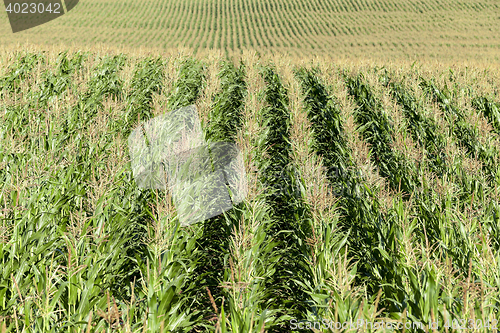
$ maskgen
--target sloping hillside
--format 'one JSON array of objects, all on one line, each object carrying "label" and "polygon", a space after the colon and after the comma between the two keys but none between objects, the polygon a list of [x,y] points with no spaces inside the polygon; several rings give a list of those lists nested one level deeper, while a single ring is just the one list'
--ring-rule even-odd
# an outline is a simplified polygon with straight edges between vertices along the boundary
[{"label": "sloping hillside", "polygon": [[257,50],[264,53],[277,51],[301,56],[315,54],[333,55],[337,57],[390,59],[395,57],[409,59],[472,59],[486,62],[499,61],[500,35],[500,4],[494,0],[470,1],[444,0],[402,1],[398,0],[378,1],[369,0],[355,1],[322,0],[304,1],[276,0],[146,0],[142,1],[108,0],[83,0],[70,12],[48,23],[13,35],[6,14],[0,15],[0,44],[11,45],[28,43],[43,45],[74,44],[79,47],[98,44],[117,46],[151,48],[163,50],[175,47],[185,47],[194,52],[209,49],[217,49],[229,53],[238,53],[242,50]]},{"label": "sloping hillside", "polygon": [[[229,62],[218,52],[208,52],[201,58],[175,50],[160,54],[116,54],[112,52],[47,52],[32,50],[0,54],[0,330],[34,332],[163,332],[177,331],[200,332],[288,332],[326,322],[333,332],[346,322],[412,322],[413,330],[421,332],[439,320],[439,332],[454,325],[482,325],[477,331],[491,331],[497,322],[500,275],[500,186],[499,163],[500,105],[498,68],[475,66],[443,66],[395,61],[383,67],[376,63],[352,63],[316,58],[261,57],[248,51]],[[222,215],[180,228],[171,192],[138,188],[130,166],[128,133],[144,121],[188,105],[196,105],[206,140],[235,142],[243,153],[248,191],[246,199]]]}]

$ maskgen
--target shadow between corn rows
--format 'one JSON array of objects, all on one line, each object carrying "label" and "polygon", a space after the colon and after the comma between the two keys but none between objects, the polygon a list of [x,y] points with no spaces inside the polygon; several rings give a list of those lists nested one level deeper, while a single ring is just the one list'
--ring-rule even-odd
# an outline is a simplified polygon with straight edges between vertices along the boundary
[{"label": "shadow between corn rows", "polygon": [[[209,331],[214,331],[213,318],[218,316],[211,301],[214,301],[219,313],[223,307],[226,313],[231,313],[227,296],[221,286],[227,276],[226,271],[231,253],[229,252],[231,234],[239,228],[239,223],[244,212],[244,203],[242,202],[222,214],[203,221],[203,230],[202,235],[197,241],[197,246],[202,249],[194,277],[198,287],[194,295],[197,300],[197,306],[204,318],[198,323],[198,327],[202,327]],[[237,132],[241,129],[245,96],[247,92],[247,86],[245,80],[245,67],[241,63],[239,68],[229,61],[223,61],[218,76],[221,83],[220,92],[211,98],[213,102],[210,108],[209,121],[204,130],[206,143],[225,142],[235,143]],[[226,302],[222,303],[224,298]]]},{"label": "shadow between corn rows", "polygon": [[[436,241],[443,241],[442,229],[456,235],[458,239],[462,239],[462,243],[451,246],[447,243],[441,250],[448,251],[459,264],[459,269],[463,270],[467,269],[470,256],[459,253],[453,253],[458,249],[470,248],[466,245],[467,241],[456,228],[447,227],[438,222],[443,215],[442,211],[449,210],[452,205],[463,211],[466,207],[480,209],[490,195],[490,191],[494,190],[484,177],[469,174],[460,166],[447,165],[446,161],[449,160],[444,152],[445,138],[439,131],[434,120],[424,116],[423,106],[418,103],[414,93],[400,83],[391,81],[386,72],[381,78],[385,85],[391,89],[391,94],[398,104],[402,107],[404,115],[407,119],[407,127],[415,141],[425,148],[427,157],[430,161],[431,171],[439,178],[446,176],[458,185],[461,191],[455,194],[450,204],[433,195],[433,190],[425,186],[421,199],[417,201],[419,205],[420,214],[424,216],[423,220],[427,229],[427,233]],[[498,205],[490,200],[482,218],[494,217],[488,223],[492,228],[493,235],[498,234],[498,223],[495,223],[495,216],[498,216]],[[423,230],[421,230],[421,236],[423,236]]]},{"label": "shadow between corn rows", "polygon": [[277,310],[278,323],[271,328],[270,332],[280,332],[289,330],[287,321],[292,319],[303,320],[310,306],[308,302],[308,296],[301,282],[311,280],[311,271],[305,259],[310,254],[310,250],[304,240],[311,235],[311,218],[309,209],[303,200],[299,186],[300,177],[292,159],[292,148],[290,142],[290,112],[288,106],[288,93],[274,67],[269,66],[261,68],[261,74],[266,84],[265,91],[265,101],[267,105],[261,111],[263,122],[262,127],[264,131],[261,135],[259,143],[261,147],[259,164],[260,178],[266,192],[265,201],[268,206],[271,220],[267,228],[269,241],[276,243],[273,254],[277,255],[280,259],[273,267],[274,272],[271,278],[266,281],[266,285],[271,297],[268,303],[269,308]]},{"label": "shadow between corn rows", "polygon": [[[414,267],[406,266],[399,252],[400,245],[397,240],[401,235],[400,223],[404,217],[398,204],[388,213],[382,214],[377,200],[368,188],[364,187],[361,177],[352,170],[353,163],[343,135],[339,107],[333,98],[329,97],[325,87],[319,81],[316,76],[317,72],[301,69],[295,73],[301,81],[305,98],[305,103],[315,140],[314,145],[316,152],[323,157],[324,164],[328,171],[328,177],[333,192],[340,197],[340,220],[343,232],[348,234],[349,260],[359,262],[356,284],[366,284],[372,298],[381,287],[382,291],[380,303],[386,309],[382,312],[393,318],[398,318],[406,308],[408,317],[428,324],[432,320],[430,308],[441,322],[452,312],[454,317],[460,314],[464,305],[459,295],[449,294],[437,290],[435,285],[440,283],[434,270],[425,266],[420,274]],[[470,258],[474,248],[468,237],[454,228],[452,236],[444,237],[442,233],[447,229],[442,227],[442,215],[435,211],[429,217],[424,211],[416,212],[423,223],[429,223],[428,232],[437,232],[436,239],[446,239],[446,243],[442,248],[456,259],[459,268],[463,269],[468,268]],[[362,99],[360,107],[366,110],[357,110],[356,119],[363,133],[367,126],[383,126],[368,133],[365,139],[372,140],[380,134],[374,131],[386,131],[387,138],[379,138],[382,143],[389,144],[390,127],[384,125],[385,120],[378,122],[374,116],[366,113],[377,112],[377,107],[373,103],[365,103],[370,97],[369,88],[363,85],[358,77],[357,82],[348,79],[348,84],[354,84],[350,92]],[[395,162],[393,166],[388,168],[389,172],[401,165],[391,151],[384,151],[387,147],[377,147],[379,155]],[[416,199],[424,208],[430,199],[423,196]],[[408,175],[407,188],[414,190],[410,182],[415,173]],[[438,299],[446,304],[446,309],[438,308]],[[440,218],[436,225],[432,225],[432,216]],[[410,282],[409,289],[404,287],[405,280]],[[381,157],[378,163],[386,162]],[[425,236],[421,233],[420,240]]]},{"label": "shadow between corn rows", "polygon": [[317,154],[323,158],[323,163],[327,171],[327,177],[331,190],[341,200],[338,204],[340,232],[348,236],[348,258],[351,263],[358,262],[357,267],[356,285],[366,284],[370,297],[376,295],[382,288],[381,306],[385,307],[387,312],[402,312],[407,305],[404,299],[404,291],[401,287],[402,283],[398,266],[399,260],[397,239],[399,232],[388,214],[382,214],[378,200],[371,191],[364,183],[360,174],[356,171],[351,152],[347,144],[346,137],[343,131],[339,105],[334,98],[329,96],[325,86],[317,78],[318,70],[307,70],[302,68],[296,71],[296,77],[300,80],[304,97],[304,102],[308,118],[311,124],[314,140],[313,147]]}]

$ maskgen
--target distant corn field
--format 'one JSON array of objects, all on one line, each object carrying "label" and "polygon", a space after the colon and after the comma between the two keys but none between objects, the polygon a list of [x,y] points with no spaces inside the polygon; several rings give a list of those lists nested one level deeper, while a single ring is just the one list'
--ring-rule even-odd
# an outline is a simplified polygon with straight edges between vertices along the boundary
[{"label": "distant corn field", "polygon": [[117,46],[165,49],[176,47],[187,47],[195,53],[203,49],[217,49],[230,53],[253,49],[262,52],[280,51],[294,55],[329,54],[338,57],[365,57],[388,58],[396,56],[412,59],[447,59],[468,58],[485,61],[498,61],[500,49],[500,5],[496,0],[474,1],[440,0],[406,1],[393,0],[383,1],[365,0],[361,1],[315,0],[308,1],[248,0],[205,0],[115,1],[89,0],[80,2],[77,7],[68,14],[41,26],[13,35],[10,29],[6,14],[0,15],[0,44],[34,43],[39,44],[75,44],[81,46],[100,44]]},{"label": "distant corn field", "polygon": [[[331,59],[257,55],[248,51],[228,62],[221,52],[205,52],[202,58],[178,49],[159,54],[143,52],[125,54],[108,51],[49,52],[34,49],[0,52],[0,332],[298,332],[299,322],[311,332],[384,331],[379,329],[342,329],[335,323],[366,322],[422,323],[423,327],[405,330],[423,332],[436,321],[440,330],[456,331],[465,325],[475,332],[489,332],[498,327],[500,286],[500,103],[498,66],[445,66],[399,61],[384,64],[344,62]],[[126,136],[143,121],[184,106],[196,104],[206,140],[235,142],[243,153],[249,193],[244,201],[222,215],[185,227],[179,227],[176,208],[169,191],[140,189],[133,178]],[[314,322],[328,323],[329,327],[318,329]]]}]

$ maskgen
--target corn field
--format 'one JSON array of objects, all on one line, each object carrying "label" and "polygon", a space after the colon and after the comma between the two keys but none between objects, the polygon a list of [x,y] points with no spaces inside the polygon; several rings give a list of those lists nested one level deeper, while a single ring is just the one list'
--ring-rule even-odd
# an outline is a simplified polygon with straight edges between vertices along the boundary
[{"label": "corn field", "polygon": [[[383,332],[392,330],[380,327],[342,328],[334,323],[382,322],[423,324],[405,331],[424,332],[496,332],[500,306],[500,105],[498,73],[490,68],[355,64],[262,57],[250,52],[238,59],[224,58],[221,53],[198,57],[191,54],[139,55],[83,51],[44,52],[32,50],[0,53],[0,332],[297,332],[299,322],[307,332]],[[223,213],[195,224],[181,226],[171,191],[139,188],[132,172],[127,137],[140,123],[189,105],[196,106],[206,141],[236,143],[243,155],[248,191],[246,199]],[[285,43],[294,32],[277,28],[270,36],[248,39],[245,28],[209,43]],[[227,18],[202,24],[225,29]],[[320,29],[323,19],[299,29]],[[310,323],[333,323],[323,328]],[[272,24],[262,15],[262,26]]]}]

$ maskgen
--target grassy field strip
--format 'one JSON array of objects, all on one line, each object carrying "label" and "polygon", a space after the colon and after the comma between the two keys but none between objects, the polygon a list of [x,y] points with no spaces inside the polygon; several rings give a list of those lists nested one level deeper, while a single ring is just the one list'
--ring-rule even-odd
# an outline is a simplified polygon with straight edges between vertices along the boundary
[{"label": "grassy field strip", "polygon": [[173,44],[174,33],[173,29],[175,29],[175,24],[179,20],[179,16],[183,14],[180,10],[180,4],[172,1],[170,2],[163,22],[166,28],[165,34],[163,35],[162,42],[165,45]]},{"label": "grassy field strip", "polygon": [[[297,15],[296,19],[299,24],[302,31],[313,40],[315,45],[312,46],[313,49],[322,49],[325,45],[325,40],[323,40],[324,34],[320,34],[318,30],[321,30],[318,26],[318,20],[312,19],[315,16],[310,9],[310,6],[304,6],[304,2],[297,0],[293,0],[296,4],[296,8],[298,8],[298,12],[293,12]],[[299,17],[299,13],[304,13],[304,16]],[[300,18],[303,17],[305,18],[303,20]]]},{"label": "grassy field strip", "polygon": [[231,32],[229,31],[228,27],[230,23],[230,15],[228,12],[228,1],[222,1],[220,6],[221,12],[222,21],[221,22],[221,31],[220,44],[218,45],[218,49],[221,49],[225,51],[227,56],[227,51],[231,46],[232,43],[234,46],[233,40],[230,36]]},{"label": "grassy field strip", "polygon": [[223,24],[222,31],[224,32],[221,39],[221,46],[219,46],[219,49],[223,49],[226,53],[231,46],[232,44],[234,47],[234,40],[232,37],[233,29],[229,29],[229,27],[235,27],[235,25],[232,25],[231,20],[232,20],[232,16],[229,11],[228,1],[223,1],[221,7],[221,9],[223,17]]},{"label": "grassy field strip", "polygon": [[232,49],[234,49],[237,42],[236,31],[238,30],[235,28],[231,29],[231,27],[237,27],[238,25],[234,21],[235,17],[234,13],[231,12],[230,2],[229,1],[225,1],[225,44],[227,45],[224,49],[226,52],[226,56],[228,55],[227,50]]},{"label": "grassy field strip", "polygon": [[265,19],[266,30],[266,36],[269,37],[269,45],[275,47],[279,47],[280,41],[280,34],[277,28],[274,20],[273,20],[271,7],[268,1],[264,1],[266,2],[259,3],[259,7],[260,11]]},{"label": "grassy field strip", "polygon": [[190,34],[189,30],[191,29],[186,29],[192,25],[192,22],[198,22],[193,28],[197,27],[197,29],[200,29],[201,24],[201,17],[202,13],[199,9],[201,3],[197,2],[196,5],[191,6],[189,16],[184,22],[182,26],[182,36],[179,44],[180,46],[185,45],[189,45],[189,41],[192,37],[191,36],[195,37],[199,35],[197,35],[196,31],[192,30]]},{"label": "grassy field strip", "polygon": [[214,16],[214,21],[212,33],[212,37],[210,41],[209,47],[212,48],[216,49],[217,47],[221,32],[221,21],[222,19],[221,14],[221,10],[220,6],[221,0],[217,0],[212,3],[212,8]]},{"label": "grassy field strip", "polygon": [[212,37],[212,31],[214,31],[214,27],[216,20],[216,18],[212,4],[206,1],[204,9],[203,8],[204,12],[208,14],[206,20],[206,24],[203,28],[204,32],[203,33],[203,37],[199,39],[199,46],[202,48],[208,48],[210,44],[210,40]]},{"label": "grassy field strip", "polygon": [[[189,20],[189,13],[186,9],[186,2],[181,2],[174,8],[175,14],[175,18],[172,23],[176,22],[175,23],[175,27],[169,37],[167,43],[170,42],[177,47],[179,47],[181,43],[180,44],[181,33],[186,30],[183,28]],[[173,23],[171,27],[174,27]]]},{"label": "grassy field strip", "polygon": [[[232,21],[231,26],[235,26],[236,24],[239,27],[233,31],[233,37],[235,41],[234,45],[232,45],[231,49],[236,49],[241,50],[243,46],[244,33],[243,26],[243,20],[241,19],[240,12],[236,7],[237,3],[236,0],[231,0],[230,4],[230,8]],[[235,23],[239,22],[242,23],[238,25]]]},{"label": "grassy field strip", "polygon": [[[244,35],[245,39],[243,39],[242,44],[243,48],[248,48],[257,43],[256,40],[255,34],[253,32],[252,26],[249,21],[248,16],[241,13],[240,16],[240,22],[244,22],[244,26],[241,28],[244,29]],[[241,8],[243,12],[245,9],[245,0],[237,0],[237,9]]]},{"label": "grassy field strip", "polygon": [[[204,19],[200,20],[203,22],[201,27],[202,31],[202,33],[197,36],[196,37],[193,47],[197,50],[200,48],[205,48],[207,47],[207,43],[208,35],[210,31],[211,27],[210,23],[213,17],[212,15],[204,15]],[[206,13],[210,14],[210,8],[211,8],[209,4],[205,2],[203,7],[202,10]]]},{"label": "grassy field strip", "polygon": [[291,26],[293,27],[292,32],[296,37],[297,35],[297,40],[296,47],[300,48],[304,48],[308,46],[314,49],[314,44],[311,39],[306,37],[307,36],[303,28],[300,20],[297,16],[303,17],[306,14],[304,13],[298,15],[295,11],[299,8],[297,4],[294,0],[293,2],[289,2],[283,5],[285,8],[283,12],[285,13],[287,20],[289,20]]},{"label": "grassy field strip", "polygon": [[262,15],[262,21],[265,27],[265,36],[267,37],[267,41],[266,45],[273,47],[278,47],[277,44],[279,44],[279,31],[277,30],[275,22],[272,17],[271,12],[271,8],[267,2],[259,2],[258,4],[259,10],[259,14]]},{"label": "grassy field strip", "polygon": [[[96,42],[120,45],[150,47],[164,49],[181,46],[186,46],[198,52],[211,47],[237,54],[242,48],[265,48],[270,51],[282,51],[304,55],[313,50],[323,55],[330,55],[333,49],[335,54],[355,59],[360,56],[376,58],[398,55],[412,59],[423,57],[432,60],[443,58],[454,59],[460,54],[484,62],[498,58],[498,18],[491,14],[499,7],[491,0],[480,4],[471,2],[470,6],[447,0],[438,2],[427,0],[417,4],[392,0],[381,2],[356,2],[342,3],[331,1],[314,1],[307,4],[294,0],[282,3],[275,1],[260,2],[255,0],[235,1],[214,1],[202,0],[146,2],[140,5],[121,2],[106,3],[99,0],[94,0],[81,4],[78,10],[43,27],[37,27],[18,35],[8,35],[7,17],[3,18],[5,43],[13,44],[27,40],[53,44],[57,41],[76,41],[82,45]],[[68,33],[55,39],[49,37],[62,27]]]},{"label": "grassy field strip", "polygon": [[[319,19],[316,18],[314,6],[313,4],[309,5],[305,2],[300,1],[300,4],[301,12],[307,13],[308,19],[306,22],[310,35],[314,36],[317,41],[317,48],[322,49],[331,47],[330,43],[332,39],[327,37],[329,34],[325,29],[325,23],[321,22],[321,18]],[[308,11],[311,7],[312,10]]]},{"label": "grassy field strip", "polygon": [[197,29],[196,33],[189,40],[189,47],[193,48],[197,50],[201,45],[201,41],[204,40],[203,35],[204,37],[207,33],[208,29],[208,20],[210,16],[209,15],[203,16],[202,13],[207,11],[207,3],[199,3],[196,10],[199,16],[197,16],[197,20],[199,20],[200,24]]},{"label": "grassy field strip", "polygon": [[[245,22],[247,26],[249,37],[250,37],[247,43],[247,47],[258,47],[261,43],[261,37],[259,34],[257,23],[251,20],[250,13],[253,13],[254,7],[249,4],[246,0],[241,0],[239,3],[241,7],[242,11],[241,15],[244,17]],[[249,13],[246,16],[245,13]]]},{"label": "grassy field strip", "polygon": [[212,21],[211,22],[211,26],[209,31],[210,33],[208,40],[207,47],[210,48],[214,48],[216,47],[215,40],[217,36],[218,26],[219,15],[217,6],[213,5],[217,2],[213,1],[211,5],[211,9],[210,11],[212,15],[211,16]]},{"label": "grassy field strip", "polygon": [[248,33],[247,28],[245,25],[246,23],[243,19],[239,9],[240,4],[240,0],[231,0],[230,7],[231,5],[231,17],[233,17],[235,21],[241,23],[238,25],[238,29],[235,32],[235,36],[236,40],[235,47],[236,49],[241,50],[245,47],[246,47],[245,42],[247,38],[248,38],[246,34]]},{"label": "grassy field strip", "polygon": [[223,49],[223,44],[221,44],[222,37],[224,32],[223,29],[224,13],[222,4],[225,2],[221,0],[217,0],[217,5],[216,7],[218,11],[217,14],[217,25],[216,32],[217,30],[216,37],[214,43],[214,48],[219,49]]},{"label": "grassy field strip", "polygon": [[202,49],[204,47],[209,48],[213,48],[213,45],[211,41],[212,40],[214,36],[213,32],[215,31],[216,19],[217,18],[215,10],[212,4],[211,3],[207,3],[207,8],[208,8],[205,12],[210,14],[208,18],[209,20],[209,24],[205,29],[205,33],[203,37],[205,37],[200,41],[203,41],[201,45]]},{"label": "grassy field strip", "polygon": [[269,45],[267,46],[275,47],[275,43],[274,42],[276,37],[276,33],[275,29],[272,28],[269,21],[269,13],[267,10],[267,3],[265,7],[263,2],[258,2],[257,4],[258,10],[264,33],[263,35],[265,36],[266,40],[263,45]]},{"label": "grassy field strip", "polygon": [[284,25],[282,20],[278,19],[285,10],[283,3],[274,1],[270,1],[265,4],[271,8],[270,13],[270,19],[272,23],[273,27],[279,36],[279,40],[275,43],[277,48],[289,47],[290,46],[297,43],[297,37],[292,35],[289,30],[288,26]]},{"label": "grassy field strip", "polygon": [[267,34],[268,28],[264,22],[264,20],[268,14],[263,11],[261,7],[261,2],[249,2],[249,7],[252,7],[252,18],[251,16],[252,21],[257,22],[255,29],[255,31],[259,36],[257,47],[266,47],[270,45],[269,35]]},{"label": "grassy field strip", "polygon": [[287,14],[287,9],[288,9],[286,5],[282,3],[274,3],[274,7],[279,9],[277,13],[273,11],[273,17],[276,23],[279,27],[283,34],[283,41],[281,45],[283,47],[300,47],[299,45],[303,42],[294,32],[294,27],[290,25],[286,25],[282,20],[279,20],[279,12]]}]

